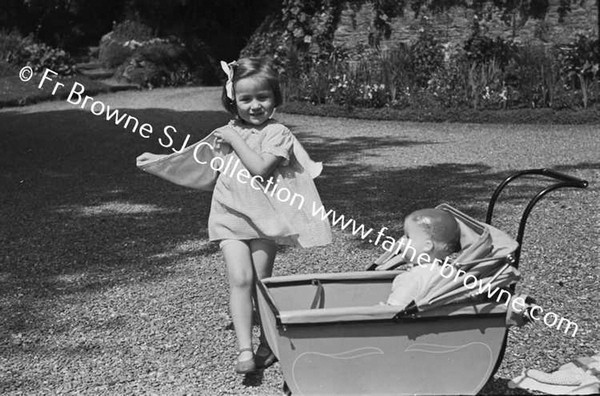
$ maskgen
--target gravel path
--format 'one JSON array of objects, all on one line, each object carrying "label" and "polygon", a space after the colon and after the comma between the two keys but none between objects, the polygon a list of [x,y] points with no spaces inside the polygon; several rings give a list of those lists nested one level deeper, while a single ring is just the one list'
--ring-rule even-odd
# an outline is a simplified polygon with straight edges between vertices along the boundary
[{"label": "gravel path", "polygon": [[[211,194],[179,188],[136,170],[135,157],[144,151],[166,152],[157,141],[164,126],[176,127],[176,144],[181,145],[188,133],[192,142],[228,120],[219,103],[219,88],[183,88],[101,95],[94,99],[125,112],[152,126],[154,131],[148,140],[62,100],[27,107],[0,110],[0,261],[0,394],[279,394],[282,378],[277,364],[260,375],[241,377],[234,374],[235,341],[228,312],[225,268],[217,248],[208,242],[206,226]],[[580,329],[574,338],[542,325],[510,330],[507,352],[498,373],[483,390],[482,394],[511,393],[505,383],[527,367],[550,371],[574,358],[599,352],[600,260],[600,133],[597,126],[567,126],[436,124],[338,119],[281,114],[278,119],[290,126],[314,158],[325,163],[323,176],[316,180],[325,205],[375,229],[387,226],[391,235],[400,233],[402,216],[415,209],[447,202],[481,220],[494,187],[514,170],[549,167],[590,181],[588,190],[561,190],[553,193],[536,206],[528,223],[520,268],[524,277],[518,289],[533,294],[544,308],[578,323]],[[312,250],[282,249],[276,260],[275,274],[352,271],[362,269],[382,251],[342,230],[334,230],[334,244]],[[543,183],[530,180],[516,185],[500,197],[494,223],[514,235],[523,206]]]}]

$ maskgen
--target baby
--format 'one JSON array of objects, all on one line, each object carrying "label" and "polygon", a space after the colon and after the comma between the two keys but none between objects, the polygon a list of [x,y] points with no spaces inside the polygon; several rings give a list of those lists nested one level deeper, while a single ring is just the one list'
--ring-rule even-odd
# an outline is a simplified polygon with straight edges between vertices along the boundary
[{"label": "baby", "polygon": [[458,223],[450,213],[439,209],[422,209],[409,214],[406,218],[404,224],[404,236],[400,243],[403,245],[401,256],[414,265],[411,269],[399,275],[394,279],[391,292],[386,304],[401,306],[405,308],[413,301],[424,295],[429,289],[433,280],[439,276],[437,269],[445,260],[452,258],[453,253],[460,251],[460,229]]}]

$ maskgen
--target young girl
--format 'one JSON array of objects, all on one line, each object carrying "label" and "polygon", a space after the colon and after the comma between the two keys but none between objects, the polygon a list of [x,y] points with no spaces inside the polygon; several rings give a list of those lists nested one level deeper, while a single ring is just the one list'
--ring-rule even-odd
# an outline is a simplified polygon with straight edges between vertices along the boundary
[{"label": "young girl", "polygon": [[224,106],[235,118],[225,126],[217,129],[214,134],[224,153],[223,164],[235,164],[219,174],[213,193],[208,228],[210,241],[219,241],[227,268],[230,287],[230,308],[239,348],[235,371],[241,374],[269,366],[276,360],[262,334],[260,344],[255,355],[252,346],[253,295],[255,276],[260,279],[271,276],[278,244],[306,247],[324,245],[331,242],[331,234],[328,222],[311,214],[322,205],[312,178],[320,172],[320,167],[310,159],[300,144],[285,126],[272,119],[276,108],[283,102],[277,74],[265,59],[247,58],[229,64],[221,63],[229,78],[223,89],[222,100]]}]

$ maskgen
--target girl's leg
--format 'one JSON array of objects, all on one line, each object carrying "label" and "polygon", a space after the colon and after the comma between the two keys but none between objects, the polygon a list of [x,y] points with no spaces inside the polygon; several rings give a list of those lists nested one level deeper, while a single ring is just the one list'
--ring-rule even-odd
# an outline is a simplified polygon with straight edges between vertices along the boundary
[{"label": "girl's leg", "polygon": [[[250,241],[250,248],[252,252],[252,258],[256,272],[256,276],[260,279],[272,276],[273,265],[277,250],[277,246],[273,241],[261,239]],[[266,340],[264,337],[264,331],[261,323],[260,344],[259,348],[256,352],[257,354],[257,367],[264,367],[273,363],[275,358],[269,348]],[[258,307],[258,304],[255,297],[255,306]]]},{"label": "girl's leg", "polygon": [[261,279],[272,276],[273,265],[277,250],[277,245],[272,241],[264,239],[256,239],[250,241],[250,248],[255,269],[258,278]]},{"label": "girl's leg", "polygon": [[253,280],[254,276],[252,265],[252,256],[250,248],[245,241],[233,240],[226,240],[221,243],[221,247],[227,267],[230,287],[230,309],[238,343],[239,350],[242,351],[238,357],[238,361],[245,361],[252,358],[252,351],[247,349],[252,347],[252,314],[253,310],[252,303],[252,298],[254,286]]}]

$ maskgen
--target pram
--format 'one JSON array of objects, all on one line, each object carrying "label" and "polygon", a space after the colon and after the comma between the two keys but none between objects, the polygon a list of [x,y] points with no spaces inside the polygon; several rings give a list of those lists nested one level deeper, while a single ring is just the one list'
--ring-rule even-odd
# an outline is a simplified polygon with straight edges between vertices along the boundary
[{"label": "pram", "polygon": [[[400,272],[394,268],[401,262],[398,256],[387,252],[364,271],[357,272],[312,274],[272,277],[257,282],[259,311],[264,332],[270,346],[279,360],[285,381],[284,388],[291,394],[476,394],[494,374],[501,363],[506,346],[508,330],[506,322],[507,304],[480,293],[482,285],[512,291],[518,278],[518,266],[527,218],[536,203],[549,192],[564,187],[587,188],[587,181],[546,169],[520,171],[505,179],[493,192],[484,224],[445,204],[437,207],[454,215],[460,225],[462,251],[456,260],[468,274],[475,276],[480,283],[477,288],[469,289],[451,279],[440,282],[439,287],[406,309],[378,304],[388,297],[394,277]],[[559,181],[535,194],[528,204],[521,218],[516,241],[491,224],[495,203],[502,190],[512,181],[525,175],[543,175]]]}]

